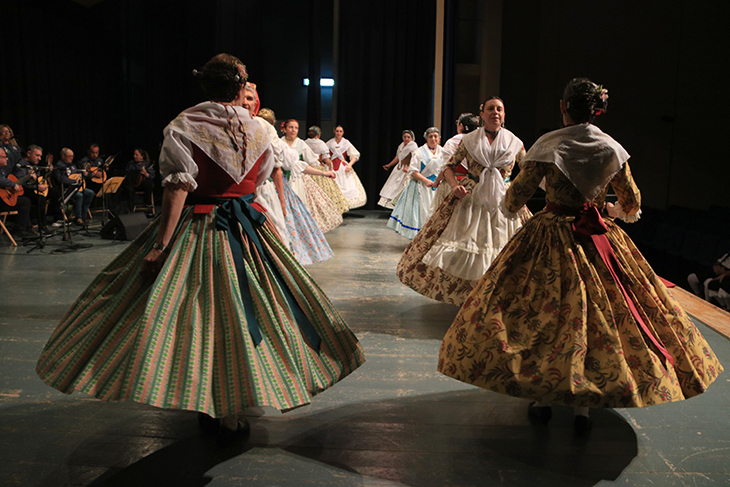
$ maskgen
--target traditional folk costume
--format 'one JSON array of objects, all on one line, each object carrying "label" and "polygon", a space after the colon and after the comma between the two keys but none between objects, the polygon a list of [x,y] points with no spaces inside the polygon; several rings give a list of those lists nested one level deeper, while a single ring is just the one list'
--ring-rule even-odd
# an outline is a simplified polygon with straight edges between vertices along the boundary
[{"label": "traditional folk costume", "polygon": [[[289,183],[289,178],[296,179],[300,177],[307,166],[306,162],[299,159],[295,151],[284,142],[280,140],[280,142],[293,157],[284,157],[282,168],[284,174],[283,183],[286,212],[285,218],[291,252],[302,265],[309,265],[330,259],[334,254],[326,239],[320,226],[309,211],[304,203],[292,189]],[[342,218],[339,212],[337,215]]]},{"label": "traditional folk costume", "polygon": [[[443,157],[445,164],[439,174],[443,174],[445,167],[455,152],[465,134],[457,134],[449,139],[443,146]],[[451,192],[452,190],[447,181],[444,180],[440,182],[433,199],[431,210],[433,214],[443,201]],[[453,169],[457,182],[461,183],[468,173],[468,164],[465,158],[461,164]]]},{"label": "traditional folk costume", "polygon": [[474,385],[513,396],[578,407],[641,407],[686,399],[704,392],[723,370],[713,351],[627,235],[611,219],[600,215],[609,182],[618,196],[617,212],[625,221],[635,221],[640,215],[640,193],[632,178],[627,160],[629,156],[620,144],[592,124],[578,124],[546,134],[526,153],[521,171],[506,194],[505,209],[512,218],[545,179],[547,207],[530,219],[505,247],[468,298],[445,337],[440,350],[438,368],[441,373]]},{"label": "traditional folk costume", "polygon": [[418,148],[416,142],[412,141],[407,144],[401,143],[398,147],[396,154],[398,161],[393,168],[389,177],[380,192],[380,199],[377,205],[390,209],[395,209],[395,204],[393,201],[405,188],[408,182],[407,173],[405,169],[409,167],[412,155]]},{"label": "traditional folk costume", "polygon": [[[311,214],[319,225],[323,233],[331,231],[342,223],[342,214],[334,203],[313,179],[310,175],[305,174],[301,171],[294,171],[290,173],[289,182],[291,188],[304,203]],[[296,152],[300,160],[312,167],[319,168],[319,159],[300,138],[296,138],[290,145],[282,135],[281,140],[286,143]]]},{"label": "traditional folk costume", "polygon": [[[154,244],[160,220],[155,221],[97,276],[69,310],[46,344],[36,370],[43,381],[63,392],[82,391],[104,400],[134,401],[164,408],[199,411],[218,418],[255,406],[270,406],[283,410],[310,403],[312,397],[348,375],[365,361],[360,345],[325,294],[275,236],[270,225],[253,200],[254,191],[271,173],[270,138],[243,108],[204,102],[183,112],[167,126],[160,161],[163,184],[190,190],[189,200],[169,243],[170,253],[156,279],[141,275],[142,262]],[[246,135],[246,153],[231,144],[243,131]]]},{"label": "traditional folk costume", "polygon": [[349,140],[343,137],[339,143],[333,138],[326,143],[330,151],[330,156],[336,176],[336,181],[348,203],[350,209],[358,208],[364,206],[367,201],[367,196],[364,188],[354,169],[348,172],[345,169],[350,165],[349,161],[353,159],[360,160],[360,153]]},{"label": "traditional folk costume", "polygon": [[431,215],[431,206],[436,190],[428,187],[422,182],[412,177],[414,173],[419,172],[429,180],[434,181],[444,163],[442,147],[438,145],[435,152],[431,151],[426,143],[413,153],[408,173],[411,178],[403,192],[399,195],[394,209],[386,226],[409,239],[413,239]]},{"label": "traditional folk costume", "polygon": [[[312,175],[313,180],[317,183],[332,201],[335,205],[340,213],[344,213],[350,210],[349,204],[336,181],[326,176],[318,176]],[[325,158],[329,158],[330,152],[325,142],[318,138],[307,138],[304,142],[312,151],[318,159],[319,163],[318,168],[324,171],[330,170],[328,166],[322,162]]]},{"label": "traditional folk costume", "polygon": [[423,295],[439,301],[461,306],[471,290],[488,269],[492,261],[521,225],[521,220],[510,221],[498,209],[499,202],[504,198],[505,190],[504,178],[510,175],[515,162],[524,151],[522,141],[508,130],[501,128],[491,145],[483,129],[465,135],[447,166],[455,170],[460,168],[463,161],[467,161],[469,173],[460,183],[470,192],[462,200],[450,193],[418,235],[406,249],[398,265],[397,272],[401,282]]},{"label": "traditional folk costume", "polygon": [[[285,247],[291,250],[289,234],[279,195],[275,186],[274,180],[270,177],[256,188],[255,198],[256,203],[260,204],[266,211],[267,220],[271,222],[276,228],[281,240]],[[274,168],[282,168],[285,159],[287,159],[286,167],[290,167],[296,159],[297,155],[288,145],[282,142],[277,136],[276,131],[270,123],[259,117],[255,119],[260,122],[263,128],[270,135],[274,159]]]}]

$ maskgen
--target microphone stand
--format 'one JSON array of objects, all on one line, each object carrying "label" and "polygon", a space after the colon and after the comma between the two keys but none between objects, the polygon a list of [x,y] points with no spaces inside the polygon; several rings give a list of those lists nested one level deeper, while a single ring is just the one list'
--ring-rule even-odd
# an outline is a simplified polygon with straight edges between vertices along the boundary
[{"label": "microphone stand", "polygon": [[88,243],[79,244],[75,244],[72,239],[71,233],[68,228],[68,224],[64,209],[65,209],[65,205],[71,197],[75,195],[79,190],[82,184],[78,184],[70,193],[67,197],[64,197],[65,190],[63,180],[61,177],[61,196],[60,201],[61,205],[61,209],[64,215],[63,222],[63,236],[62,240],[68,243],[67,246],[57,249],[56,252],[60,252],[62,253],[75,251],[82,248],[88,248],[93,245]]}]

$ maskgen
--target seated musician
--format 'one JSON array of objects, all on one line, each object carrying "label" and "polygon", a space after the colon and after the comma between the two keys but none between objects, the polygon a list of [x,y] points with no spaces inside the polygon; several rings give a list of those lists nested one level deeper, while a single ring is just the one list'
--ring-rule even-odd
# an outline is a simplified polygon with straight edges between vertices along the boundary
[{"label": "seated musician", "polygon": [[24,195],[31,199],[31,204],[36,206],[36,214],[38,222],[38,226],[41,231],[46,231],[46,217],[47,197],[49,193],[49,185],[46,179],[49,175],[45,170],[40,167],[42,160],[43,150],[39,145],[32,144],[27,147],[24,159],[17,165],[16,174],[19,179],[23,178],[26,181],[22,184],[24,191]]},{"label": "seated musician", "polygon": [[[5,148],[0,147],[0,211],[18,211],[16,225],[18,229],[18,233],[23,237],[30,237],[34,236],[30,219],[30,211],[31,201],[27,196],[20,194],[23,191],[22,186],[15,182],[19,179],[17,176],[18,169],[15,163],[9,164],[9,159]],[[17,201],[11,201],[17,198]]]},{"label": "seated musician", "polygon": [[137,148],[133,154],[133,159],[126,164],[127,176],[125,183],[128,192],[130,211],[132,211],[134,198],[134,193],[140,191],[144,192],[144,200],[146,204],[152,204],[152,193],[154,188],[155,172],[150,161],[148,153],[143,149]]},{"label": "seated musician", "polygon": [[[93,191],[84,187],[83,176],[88,172],[78,169],[73,162],[74,154],[72,150],[68,148],[63,148],[60,152],[60,160],[56,162],[51,178],[55,188],[64,188],[64,198],[78,189],[73,196],[73,202],[75,217],[74,223],[83,226],[87,224],[86,217],[88,210],[95,195]],[[81,173],[81,177],[75,176]]]},{"label": "seated musician", "polygon": [[12,129],[6,124],[0,124],[0,148],[3,148],[8,158],[8,165],[12,167],[22,159],[22,150],[16,140]]},{"label": "seated musician", "polygon": [[96,195],[102,188],[104,174],[102,172],[104,161],[99,155],[100,151],[99,145],[95,143],[92,143],[87,150],[87,155],[78,162],[79,167],[88,171],[88,175],[85,177],[86,187],[92,190]]}]

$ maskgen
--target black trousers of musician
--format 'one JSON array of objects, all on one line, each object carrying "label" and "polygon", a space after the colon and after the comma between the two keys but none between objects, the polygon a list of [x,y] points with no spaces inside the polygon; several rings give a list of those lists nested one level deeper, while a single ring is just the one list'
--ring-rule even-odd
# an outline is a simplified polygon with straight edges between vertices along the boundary
[{"label": "black trousers of musician", "polygon": [[145,204],[152,204],[152,193],[154,189],[154,183],[148,179],[144,179],[139,185],[135,186],[136,178],[127,176],[123,184],[125,187],[128,200],[128,205],[130,213],[133,210],[135,193],[140,192],[144,192],[144,200]]},{"label": "black trousers of musician", "polygon": [[17,211],[16,225],[20,231],[24,231],[32,229],[32,226],[30,218],[31,202],[30,198],[24,194],[19,196],[15,205],[16,206],[10,206],[0,199],[0,211]]},{"label": "black trousers of musician", "polygon": [[[27,191],[28,197],[30,198],[32,206],[35,206],[35,210],[34,214],[37,219],[39,229],[45,230],[47,225],[46,216],[47,198],[41,194],[40,195],[35,191]],[[49,193],[50,196],[50,190]]]},{"label": "black trousers of musician", "polygon": [[63,216],[60,202],[61,194],[60,189],[53,187],[49,188],[48,198],[49,204],[48,211],[52,215],[54,222],[58,221],[63,220]]}]

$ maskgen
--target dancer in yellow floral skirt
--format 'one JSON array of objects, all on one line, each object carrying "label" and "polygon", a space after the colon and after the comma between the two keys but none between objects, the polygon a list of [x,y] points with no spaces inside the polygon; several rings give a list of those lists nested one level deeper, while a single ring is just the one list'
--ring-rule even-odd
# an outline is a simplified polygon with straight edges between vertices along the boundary
[{"label": "dancer in yellow floral skirt", "polygon": [[[606,109],[607,91],[584,78],[571,80],[560,103],[565,128],[543,135],[525,155],[520,173],[507,192],[502,210],[513,218],[545,178],[547,205],[511,239],[467,299],[442,342],[437,370],[450,377],[504,394],[536,400],[529,408],[529,414],[546,423],[551,417],[550,403],[576,406],[575,428],[580,433],[589,429],[588,407],[641,407],[681,400],[703,393],[723,370],[713,351],[627,235],[605,213],[633,222],[640,216],[640,194],[632,178],[627,160],[629,156],[620,144],[589,122]],[[618,196],[616,207],[604,202],[609,181]]]}]

